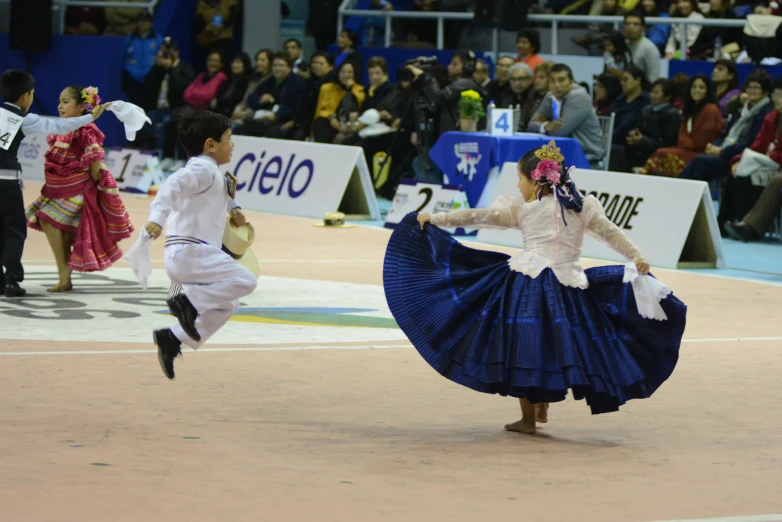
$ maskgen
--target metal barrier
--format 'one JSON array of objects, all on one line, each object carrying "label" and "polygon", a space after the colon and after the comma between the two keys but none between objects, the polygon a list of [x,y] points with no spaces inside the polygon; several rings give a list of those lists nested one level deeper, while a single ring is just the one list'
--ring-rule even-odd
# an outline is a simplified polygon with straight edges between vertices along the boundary
[{"label": "metal barrier", "polygon": [[[337,25],[338,33],[342,31],[344,17],[353,16],[380,18],[385,18],[385,47],[391,47],[391,23],[393,19],[437,19],[437,49],[442,49],[444,40],[444,20],[474,20],[474,13],[440,12],[388,11],[372,10],[359,10],[350,8],[356,0],[344,0],[339,8]],[[625,18],[620,16],[561,15],[543,14],[530,14],[527,19],[532,22],[550,23],[552,31],[551,38],[552,54],[558,54],[558,31],[561,24],[571,23],[588,24],[603,24],[612,23],[617,30]],[[647,24],[658,25],[677,25],[682,27],[682,33],[686,33],[685,26],[694,25],[714,27],[745,27],[746,19],[736,20],[708,19],[697,20],[657,17],[648,17],[644,19]],[[499,32],[498,28],[492,28],[492,53],[496,56],[498,51],[499,43]],[[680,43],[680,60],[686,60],[687,41],[684,37]]]},{"label": "metal barrier", "polygon": [[[149,13],[154,13],[155,8],[160,0],[137,1],[131,2],[105,1],[95,0],[53,0],[53,10],[58,12],[58,19],[59,33],[64,35],[65,29],[65,14],[67,6],[82,7],[110,7],[133,8],[146,9]],[[0,0],[0,3],[9,3],[11,0]]]}]

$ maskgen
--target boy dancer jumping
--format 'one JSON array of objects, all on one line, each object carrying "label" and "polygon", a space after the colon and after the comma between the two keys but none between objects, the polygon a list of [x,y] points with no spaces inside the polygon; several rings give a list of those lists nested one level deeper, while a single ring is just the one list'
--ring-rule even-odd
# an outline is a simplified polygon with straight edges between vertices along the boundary
[{"label": "boy dancer jumping", "polygon": [[164,261],[165,270],[174,285],[179,285],[185,293],[176,295],[167,301],[170,310],[179,321],[174,327],[154,331],[153,336],[162,370],[169,379],[174,379],[174,360],[181,352],[181,342],[196,350],[228,321],[239,305],[239,299],[253,293],[257,284],[256,277],[221,249],[226,212],[230,212],[232,222],[239,227],[247,221],[233,197],[229,177],[222,174],[218,166],[229,163],[233,150],[231,139],[231,120],[219,114],[210,112],[190,112],[181,118],[178,128],[179,139],[189,158],[187,165],[170,176],[161,187],[151,206],[149,220],[144,229],[153,238],[160,237],[163,225],[167,227]]}]

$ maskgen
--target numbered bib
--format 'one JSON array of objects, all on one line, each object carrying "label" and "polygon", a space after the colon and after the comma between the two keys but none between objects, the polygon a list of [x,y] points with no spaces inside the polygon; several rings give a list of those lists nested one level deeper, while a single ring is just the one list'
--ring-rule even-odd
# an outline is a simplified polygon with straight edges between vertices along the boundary
[{"label": "numbered bib", "polygon": [[24,118],[23,116],[19,116],[3,108],[0,108],[0,148],[4,150],[9,150],[20,129],[21,129]]}]

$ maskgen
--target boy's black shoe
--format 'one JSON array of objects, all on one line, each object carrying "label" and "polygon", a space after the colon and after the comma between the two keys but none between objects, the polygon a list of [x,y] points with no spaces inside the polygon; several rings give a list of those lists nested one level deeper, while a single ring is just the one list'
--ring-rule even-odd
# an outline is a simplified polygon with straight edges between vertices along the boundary
[{"label": "boy's black shoe", "polygon": [[174,359],[181,354],[181,343],[173,334],[170,329],[163,329],[153,331],[153,338],[154,342],[158,348],[158,356],[161,367],[165,375],[170,379],[174,379],[175,375],[174,370]]},{"label": "boy's black shoe", "polygon": [[13,282],[5,285],[4,290],[4,296],[10,298],[23,297],[27,295],[27,291],[19,286],[19,283]]},{"label": "boy's black shoe", "polygon": [[166,301],[170,312],[177,318],[180,325],[189,337],[196,341],[200,341],[201,337],[195,326],[195,322],[198,315],[197,311],[193,306],[185,294],[179,294]]}]

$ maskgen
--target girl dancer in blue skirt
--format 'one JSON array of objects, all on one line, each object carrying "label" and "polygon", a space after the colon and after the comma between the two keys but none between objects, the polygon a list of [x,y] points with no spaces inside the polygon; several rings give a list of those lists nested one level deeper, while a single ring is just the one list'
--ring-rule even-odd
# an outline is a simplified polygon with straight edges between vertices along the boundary
[{"label": "girl dancer in blue skirt", "polygon": [[[562,156],[553,141],[541,149],[528,152],[518,162],[520,197],[500,197],[491,208],[406,216],[389,241],[384,264],[384,287],[390,309],[399,325],[425,360],[444,377],[477,391],[520,398],[522,419],[506,426],[509,431],[534,434],[537,422],[547,422],[548,403],[564,400],[569,388],[576,400],[585,399],[593,414],[617,411],[628,400],[649,397],[674,371],[685,326],[686,306],[649,273],[649,265],[641,252],[606,215],[600,202],[592,196],[582,197],[564,168]],[[438,227],[521,229],[525,249],[514,256],[466,248]],[[632,262],[622,266],[606,266],[583,270],[578,263],[585,232],[601,240]]]}]

